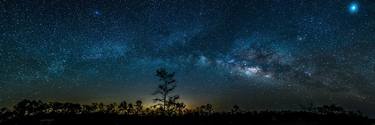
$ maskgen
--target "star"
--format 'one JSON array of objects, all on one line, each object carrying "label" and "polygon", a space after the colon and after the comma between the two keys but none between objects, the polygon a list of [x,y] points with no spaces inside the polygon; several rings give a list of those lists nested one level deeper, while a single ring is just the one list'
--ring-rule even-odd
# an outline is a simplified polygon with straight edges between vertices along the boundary
[{"label": "star", "polygon": [[98,10],[95,10],[97,11],[94,11],[94,15],[99,16],[103,14]]},{"label": "star", "polygon": [[354,2],[350,4],[348,8],[349,12],[353,14],[358,12],[359,10],[359,4]]}]

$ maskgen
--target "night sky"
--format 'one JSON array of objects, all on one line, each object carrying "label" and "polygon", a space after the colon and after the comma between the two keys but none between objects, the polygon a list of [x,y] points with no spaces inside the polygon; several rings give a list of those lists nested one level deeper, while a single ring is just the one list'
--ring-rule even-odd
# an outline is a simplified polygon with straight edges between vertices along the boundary
[{"label": "night sky", "polygon": [[181,100],[190,107],[210,103],[218,110],[228,110],[235,104],[246,110],[275,109],[299,109],[299,104],[337,104],[350,109],[358,109],[375,117],[375,1],[370,0],[203,0],[32,0],[0,0],[0,106],[10,106],[23,99],[40,99],[44,101],[54,101],[88,103],[95,102],[118,102],[122,100],[133,101],[140,99],[148,105],[152,104],[153,93],[159,82],[154,70],[162,67],[175,72],[178,86],[175,92],[181,96]]}]

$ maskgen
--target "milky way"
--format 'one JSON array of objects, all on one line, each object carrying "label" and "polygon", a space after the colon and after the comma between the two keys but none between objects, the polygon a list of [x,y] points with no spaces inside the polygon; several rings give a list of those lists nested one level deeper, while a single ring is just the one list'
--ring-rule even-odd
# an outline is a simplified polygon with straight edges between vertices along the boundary
[{"label": "milky way", "polygon": [[313,1],[251,0],[204,1],[162,0],[139,0],[57,1],[16,1],[0,0],[0,91],[0,106],[9,106],[24,98],[52,101],[65,101],[85,103],[98,102],[117,102],[123,100],[133,101],[139,99],[150,104],[153,91],[159,80],[153,75],[156,69],[162,67],[175,72],[178,83],[177,93],[181,95],[183,101],[191,106],[211,103],[219,110],[225,110],[236,104],[245,109],[298,109],[300,104],[338,104],[350,109],[359,109],[371,115],[375,115],[375,35],[375,8],[375,3],[369,0],[351,1],[347,0],[335,1],[317,0]]}]

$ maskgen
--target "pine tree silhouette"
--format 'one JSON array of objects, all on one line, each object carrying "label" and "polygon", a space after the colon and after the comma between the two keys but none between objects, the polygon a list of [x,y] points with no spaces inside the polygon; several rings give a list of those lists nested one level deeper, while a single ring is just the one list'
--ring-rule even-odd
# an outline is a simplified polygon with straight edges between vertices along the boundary
[{"label": "pine tree silhouette", "polygon": [[157,108],[161,111],[162,114],[167,115],[171,115],[174,111],[175,113],[175,109],[177,102],[177,100],[180,98],[179,95],[171,95],[171,91],[172,93],[176,87],[176,81],[174,78],[175,73],[173,72],[171,73],[167,71],[163,68],[161,68],[156,71],[156,75],[162,83],[158,85],[158,86],[157,90],[152,94],[155,95],[159,95],[159,97],[158,97],[153,100],[156,102],[159,102],[154,106]]}]

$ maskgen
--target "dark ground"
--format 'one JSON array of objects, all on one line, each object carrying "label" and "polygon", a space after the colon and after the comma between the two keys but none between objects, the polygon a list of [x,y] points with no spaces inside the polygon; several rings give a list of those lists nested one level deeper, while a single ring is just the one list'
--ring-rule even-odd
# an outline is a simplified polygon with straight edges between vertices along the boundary
[{"label": "dark ground", "polygon": [[371,125],[375,123],[375,120],[371,120],[365,115],[358,111],[347,111],[342,107],[335,105],[312,106],[308,106],[299,111],[243,111],[236,104],[230,112],[214,112],[212,104],[203,105],[194,109],[188,109],[177,105],[170,108],[172,110],[160,110],[160,108],[144,108],[141,101],[137,101],[135,105],[124,101],[119,104],[112,104],[106,105],[102,103],[94,103],[90,105],[86,105],[71,103],[50,102],[46,103],[39,101],[23,100],[17,104],[11,109],[4,108],[0,109],[0,125],[70,125],[74,124],[89,125],[169,125],[241,125],[245,124],[254,125],[326,125]]},{"label": "dark ground", "polygon": [[98,113],[92,114],[82,114],[78,115],[68,114],[63,115],[59,114],[52,114],[35,116],[21,117],[15,118],[9,121],[3,122],[3,124],[14,125],[30,125],[34,124],[49,125],[64,125],[73,124],[96,125],[111,125],[128,124],[151,125],[228,125],[243,124],[266,125],[318,125],[322,124],[339,125],[345,124],[348,125],[371,125],[371,122],[374,123],[374,120],[370,120],[365,117],[346,114],[326,114],[324,115],[306,112],[260,112],[256,113],[255,112],[251,113],[238,114],[222,113],[216,113],[208,115],[197,114],[193,114],[195,113],[178,116],[163,116],[157,115],[153,116],[149,115],[147,116],[123,115]]}]

